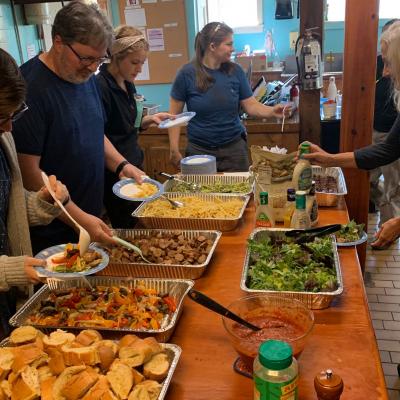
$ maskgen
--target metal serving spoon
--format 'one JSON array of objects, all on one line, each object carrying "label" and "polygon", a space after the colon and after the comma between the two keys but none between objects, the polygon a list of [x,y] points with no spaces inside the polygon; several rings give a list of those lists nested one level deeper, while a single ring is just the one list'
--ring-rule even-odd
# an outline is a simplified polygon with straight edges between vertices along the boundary
[{"label": "metal serving spoon", "polygon": [[188,187],[191,191],[197,192],[201,190],[201,184],[192,182],[188,182],[184,180],[178,178],[173,175],[168,174],[164,172],[160,172],[159,174],[169,179],[169,180],[173,180],[181,183]]},{"label": "metal serving spoon", "polygon": [[262,329],[248,322],[232,312],[220,304],[216,302],[202,293],[191,288],[188,293],[189,298],[190,298],[197,303],[211,310],[242,325],[254,331],[259,331]]},{"label": "metal serving spoon", "polygon": [[162,194],[161,193],[160,197],[169,202],[174,209],[183,207],[184,205],[185,204],[179,201],[169,199],[166,195]]}]

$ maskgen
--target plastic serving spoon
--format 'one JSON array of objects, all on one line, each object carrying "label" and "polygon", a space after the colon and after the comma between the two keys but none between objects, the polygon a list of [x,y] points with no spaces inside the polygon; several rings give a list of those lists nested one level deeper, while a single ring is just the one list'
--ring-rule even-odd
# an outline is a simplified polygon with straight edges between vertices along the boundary
[{"label": "plastic serving spoon", "polygon": [[111,237],[115,240],[115,241],[129,249],[134,251],[135,252],[147,263],[151,263],[152,262],[145,258],[141,250],[141,249],[129,242],[122,239],[115,235]]},{"label": "plastic serving spoon", "polygon": [[50,185],[49,179],[45,172],[41,171],[43,181],[50,194],[54,200],[60,208],[75,225],[80,231],[79,238],[79,242],[80,256],[83,256],[87,251],[89,247],[91,241],[89,233],[80,225],[77,222],[68,212],[60,201],[56,196],[53,190]]},{"label": "plastic serving spoon", "polygon": [[232,312],[220,304],[216,302],[202,293],[193,289],[189,289],[188,295],[192,300],[201,305],[211,310],[242,325],[254,331],[259,331],[262,329],[248,322]]}]

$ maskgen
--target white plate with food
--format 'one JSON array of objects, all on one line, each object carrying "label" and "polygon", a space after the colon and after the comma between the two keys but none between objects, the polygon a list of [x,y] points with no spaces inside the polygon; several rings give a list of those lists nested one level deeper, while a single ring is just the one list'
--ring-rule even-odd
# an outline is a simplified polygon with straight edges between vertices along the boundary
[{"label": "white plate with food", "polygon": [[160,196],[164,192],[164,188],[162,184],[155,180],[145,177],[142,184],[137,183],[134,179],[125,179],[121,180],[114,184],[112,189],[114,194],[119,197],[125,200],[132,201],[147,201],[152,200]]},{"label": "white plate with food", "polygon": [[63,244],[50,247],[39,252],[35,257],[47,261],[47,267],[36,267],[38,274],[42,276],[49,277],[66,278],[79,277],[83,275],[91,275],[104,269],[109,264],[109,256],[104,250],[94,245],[90,245],[88,251],[81,257],[79,254],[79,250],[78,245],[68,244]]},{"label": "white plate with food", "polygon": [[175,116],[175,119],[167,119],[161,122],[158,127],[162,129],[167,129],[173,127],[184,125],[185,125],[197,114],[194,112],[185,112]]}]

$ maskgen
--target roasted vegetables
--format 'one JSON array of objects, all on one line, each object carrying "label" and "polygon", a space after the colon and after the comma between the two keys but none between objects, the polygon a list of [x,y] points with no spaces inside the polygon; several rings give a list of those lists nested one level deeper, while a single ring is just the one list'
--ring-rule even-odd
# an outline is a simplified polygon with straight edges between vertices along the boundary
[{"label": "roasted vegetables", "polygon": [[261,241],[255,240],[249,240],[248,246],[250,253],[250,265],[248,274],[247,285],[250,289],[285,291],[293,291],[324,292],[336,290],[338,286],[334,264],[331,239],[329,237],[317,238],[312,242],[308,242],[301,245],[296,244],[287,239],[287,241],[274,242],[269,236]]},{"label": "roasted vegetables", "polygon": [[29,316],[27,323],[31,324],[62,327],[73,326],[108,328],[152,329],[156,330],[161,327],[164,319],[176,310],[175,300],[167,293],[162,294],[153,289],[146,288],[143,284],[133,288],[121,286],[115,287],[98,286],[91,290],[87,288],[75,288],[68,291],[52,292],[47,299],[42,301],[40,307]]}]

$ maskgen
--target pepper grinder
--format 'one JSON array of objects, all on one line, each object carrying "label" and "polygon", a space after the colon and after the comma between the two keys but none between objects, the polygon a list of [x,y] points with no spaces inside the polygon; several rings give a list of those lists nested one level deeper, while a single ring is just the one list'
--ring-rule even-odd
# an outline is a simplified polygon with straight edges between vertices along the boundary
[{"label": "pepper grinder", "polygon": [[344,387],[342,378],[338,375],[333,373],[332,369],[327,369],[326,371],[322,371],[314,377],[314,385],[317,395],[318,400],[339,400],[342,393]]}]

